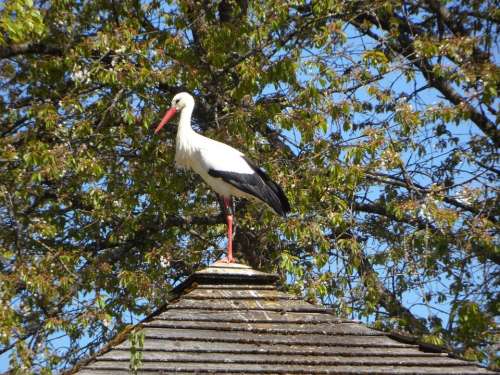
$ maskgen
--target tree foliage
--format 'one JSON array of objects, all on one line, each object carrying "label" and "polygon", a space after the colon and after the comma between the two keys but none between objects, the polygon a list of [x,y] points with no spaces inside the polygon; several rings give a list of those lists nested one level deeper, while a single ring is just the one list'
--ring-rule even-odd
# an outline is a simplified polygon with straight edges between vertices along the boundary
[{"label": "tree foliage", "polygon": [[315,301],[331,305],[339,315],[365,319],[379,328],[406,331],[469,358],[494,364],[495,316],[498,312],[498,156],[498,10],[491,0],[262,1],[228,0],[171,2],[128,0],[7,0],[0,9],[0,351],[17,373],[51,371],[69,366],[93,351],[133,320],[164,303],[169,287],[222,254],[225,231],[216,196],[195,175],[176,170],[173,163],[175,125],[156,138],[151,131],[177,91],[189,91],[197,98],[193,123],[201,133],[235,146],[259,163],[283,186],[294,208],[286,221],[256,205],[241,201],[237,205],[236,257],[258,268],[281,272],[283,284]]}]

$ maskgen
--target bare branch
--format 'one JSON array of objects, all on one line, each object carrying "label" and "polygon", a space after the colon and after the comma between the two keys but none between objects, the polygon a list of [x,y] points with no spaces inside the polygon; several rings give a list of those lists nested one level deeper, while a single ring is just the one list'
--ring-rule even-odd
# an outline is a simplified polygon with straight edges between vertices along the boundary
[{"label": "bare branch", "polygon": [[14,44],[10,45],[0,48],[0,58],[9,58],[14,57],[20,55],[25,55],[38,54],[47,55],[62,56],[64,52],[62,48],[56,46],[52,46],[45,43],[24,43],[22,44]]}]

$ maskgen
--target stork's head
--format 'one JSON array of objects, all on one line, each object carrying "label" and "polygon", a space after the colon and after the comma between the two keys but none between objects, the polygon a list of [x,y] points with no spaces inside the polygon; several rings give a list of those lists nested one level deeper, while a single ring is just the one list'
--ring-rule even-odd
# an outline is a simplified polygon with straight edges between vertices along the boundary
[{"label": "stork's head", "polygon": [[177,94],[173,97],[171,107],[174,108],[179,111],[188,106],[194,106],[194,100],[192,96],[188,93],[186,92],[182,92]]},{"label": "stork's head", "polygon": [[168,123],[168,122],[178,111],[182,111],[185,108],[194,108],[194,100],[190,93],[182,92],[177,94],[173,97],[171,107],[166,113],[160,123],[155,130],[155,134],[159,132],[164,125]]}]

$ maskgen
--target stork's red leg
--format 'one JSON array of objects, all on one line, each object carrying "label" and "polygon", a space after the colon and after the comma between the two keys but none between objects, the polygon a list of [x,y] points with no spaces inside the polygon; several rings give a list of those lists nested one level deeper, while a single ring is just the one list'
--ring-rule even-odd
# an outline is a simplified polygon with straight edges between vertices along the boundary
[{"label": "stork's red leg", "polygon": [[224,205],[226,216],[228,230],[227,243],[227,258],[223,260],[229,263],[231,263],[235,262],[232,252],[233,217],[232,212],[232,200],[231,198],[223,197]]},{"label": "stork's red leg", "polygon": [[230,263],[235,262],[232,251],[232,242],[233,216],[231,215],[227,215],[228,236],[227,253],[228,251],[228,262]]}]

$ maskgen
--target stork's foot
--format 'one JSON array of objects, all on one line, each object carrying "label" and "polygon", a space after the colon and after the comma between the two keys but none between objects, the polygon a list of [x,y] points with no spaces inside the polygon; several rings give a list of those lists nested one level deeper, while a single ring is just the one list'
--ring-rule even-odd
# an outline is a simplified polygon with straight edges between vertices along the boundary
[{"label": "stork's foot", "polygon": [[236,262],[235,258],[231,257],[226,257],[222,259],[221,258],[220,262],[225,263],[234,263]]}]

